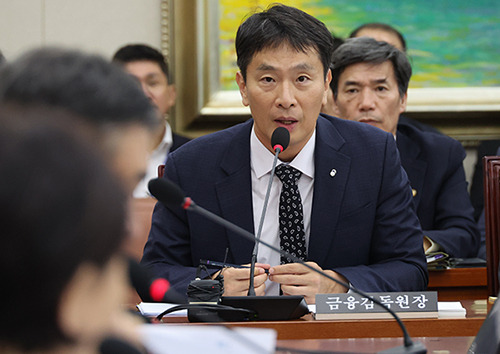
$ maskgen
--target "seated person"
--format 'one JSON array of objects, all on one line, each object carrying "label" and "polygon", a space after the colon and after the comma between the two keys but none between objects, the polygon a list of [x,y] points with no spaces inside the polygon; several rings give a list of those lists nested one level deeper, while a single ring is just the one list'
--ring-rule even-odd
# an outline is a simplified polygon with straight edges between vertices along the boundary
[{"label": "seated person", "polygon": [[[335,278],[366,291],[408,291],[426,289],[428,278],[422,243],[423,235],[414,210],[409,182],[397,157],[397,149],[393,136],[372,127],[318,114],[325,102],[331,76],[329,68],[333,45],[333,38],[325,25],[313,17],[293,7],[274,5],[247,18],[239,27],[236,38],[237,63],[240,69],[236,76],[243,104],[250,107],[252,119],[228,129],[196,139],[170,154],[166,164],[166,177],[178,184],[198,204],[251,232],[259,222],[269,178],[274,179],[261,237],[264,241],[288,251]],[[227,263],[248,264],[255,244],[199,215],[189,214],[182,210],[170,210],[158,203],[153,216],[152,227],[142,260],[158,276],[167,277],[178,292],[185,293],[190,281],[194,279],[201,258],[223,262],[227,249]],[[255,293],[259,295],[303,295],[308,303],[315,303],[315,294],[347,292],[347,288],[311,271],[299,263],[290,263],[261,244],[257,258],[258,264],[255,274]],[[298,182],[281,182],[280,178],[270,174],[274,157],[270,136],[277,127],[285,127],[290,133],[290,146],[279,155],[278,171],[298,177]],[[224,295],[246,295],[249,285],[249,269],[229,268],[224,270]],[[298,201],[296,238],[280,222],[280,209],[289,206],[285,193],[294,193]],[[269,278],[264,269],[269,269]]]},{"label": "seated person", "polygon": [[410,125],[398,124],[399,115],[406,109],[408,83],[411,75],[411,66],[405,54],[385,42],[378,42],[371,38],[350,38],[334,52],[332,63],[333,79],[331,83],[335,105],[332,109],[342,118],[372,125],[392,134],[396,140],[402,164],[410,181],[418,216],[425,236],[424,245],[425,252],[443,251],[454,257],[475,257],[479,244],[479,234],[473,218],[473,209],[469,198],[463,165],[465,151],[459,142],[447,136],[422,131]]},{"label": "seated person", "polygon": [[134,190],[133,196],[137,198],[142,198],[150,196],[146,186],[150,179],[157,177],[159,165],[164,165],[168,154],[189,140],[189,139],[174,133],[167,119],[168,113],[175,103],[176,97],[175,85],[169,81],[168,67],[167,63],[163,55],[155,49],[146,45],[140,44],[122,46],[114,55],[112,61],[121,64],[127,72],[138,79],[145,94],[155,105],[163,117],[161,129],[153,142],[154,147],[149,159],[146,175]]},{"label": "seated person", "polygon": [[[478,252],[477,257],[485,260],[487,259],[486,250],[486,233],[485,218],[485,214],[484,207],[479,218],[478,223],[478,227],[480,234],[480,243]],[[496,156],[500,156],[500,146],[496,152]]]},{"label": "seated person", "polygon": [[123,189],[101,159],[86,133],[88,127],[77,123],[75,117],[39,106],[31,110],[17,106],[2,106],[0,110],[0,202],[3,245],[0,249],[0,281],[2,285],[0,300],[4,305],[0,322],[0,352],[73,353],[96,353],[104,337],[121,334],[129,339],[136,335],[133,328],[123,328],[122,309],[128,287],[127,264],[119,252],[125,233],[124,223],[126,199]]}]

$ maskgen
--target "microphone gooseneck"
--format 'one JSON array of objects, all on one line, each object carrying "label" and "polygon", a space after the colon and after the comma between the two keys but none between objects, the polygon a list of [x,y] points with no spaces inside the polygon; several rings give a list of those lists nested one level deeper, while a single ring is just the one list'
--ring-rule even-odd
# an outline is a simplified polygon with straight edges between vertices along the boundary
[{"label": "microphone gooseneck", "polygon": [[[370,298],[369,295],[351,285],[334,278],[328,274],[313,267],[299,258],[268,243],[256,238],[253,234],[242,228],[201,207],[191,200],[187,207],[184,200],[174,202],[164,199],[172,196],[185,195],[176,184],[164,178],[160,179],[156,178],[149,183],[154,181],[155,189],[150,191],[153,196],[168,207],[182,207],[186,210],[190,210],[202,215],[236,233],[245,238],[264,245],[274,251],[285,256],[328,279],[366,298]],[[408,333],[406,328],[397,314],[391,309],[385,306],[382,302],[375,298],[372,298],[373,302],[389,312],[397,322],[403,333],[404,345],[404,353],[427,353],[425,347],[420,343],[414,343]],[[392,348],[397,351],[389,350],[386,353],[399,352],[399,348]]]},{"label": "microphone gooseneck", "polygon": [[250,272],[248,296],[255,296],[254,276],[255,274],[255,265],[257,258],[258,248],[264,222],[274,175],[278,159],[278,155],[288,147],[290,139],[290,133],[285,127],[278,127],[273,132],[271,139],[271,145],[275,152],[272,168],[265,197],[263,208],[261,214],[257,233],[255,237],[256,239],[251,259]]}]

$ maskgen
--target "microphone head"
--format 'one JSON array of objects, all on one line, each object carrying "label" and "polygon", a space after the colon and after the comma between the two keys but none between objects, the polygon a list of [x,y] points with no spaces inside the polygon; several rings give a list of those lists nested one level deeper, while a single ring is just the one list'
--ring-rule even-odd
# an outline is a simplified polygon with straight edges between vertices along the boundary
[{"label": "microphone head", "polygon": [[154,178],[149,181],[148,185],[148,189],[153,196],[159,201],[163,203],[170,208],[178,208],[179,206],[183,206],[185,200],[185,196],[182,190],[175,184],[169,180],[165,178]]},{"label": "microphone head", "polygon": [[156,302],[162,302],[165,297],[165,295],[169,289],[170,288],[170,284],[166,279],[162,278],[157,278],[152,282],[149,290],[150,292],[151,298]]},{"label": "microphone head", "polygon": [[283,127],[279,127],[274,130],[274,131],[271,138],[271,147],[272,145],[274,151],[276,151],[276,149],[280,149],[280,152],[284,151],[288,146],[290,141],[290,134],[288,130]]}]

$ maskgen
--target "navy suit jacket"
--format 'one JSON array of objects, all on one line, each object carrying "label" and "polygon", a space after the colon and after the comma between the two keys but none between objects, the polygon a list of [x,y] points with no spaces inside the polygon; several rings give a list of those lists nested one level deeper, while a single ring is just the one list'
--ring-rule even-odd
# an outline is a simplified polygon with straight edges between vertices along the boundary
[{"label": "navy suit jacket", "polygon": [[[368,125],[320,115],[316,129],[314,190],[308,255],[308,259],[316,262],[324,269],[331,269],[343,275],[355,286],[366,291],[401,291],[422,290],[426,288],[428,277],[422,244],[423,236],[414,208],[409,183],[400,163],[394,139],[391,135]],[[250,155],[250,137],[253,119],[234,127],[193,140],[169,155],[164,175],[180,186],[196,203],[253,233],[254,229],[252,203]],[[144,251],[142,263],[152,269],[155,275],[167,278],[175,289],[185,294],[188,283],[193,279],[200,259],[222,261],[228,248],[227,263],[244,264],[250,262],[253,243],[199,215],[181,209],[170,211],[159,202],[155,207],[150,235]],[[329,174],[333,168],[338,172],[333,177]]]},{"label": "navy suit jacket", "polygon": [[170,148],[169,152],[173,152],[174,151],[179,147],[191,140],[189,138],[173,133],[172,136],[173,139],[171,148]]},{"label": "navy suit jacket", "polygon": [[397,134],[397,145],[401,158],[401,163],[407,174],[412,187],[416,193],[414,199],[418,217],[425,235],[442,246],[445,252],[451,256],[463,258],[476,256],[479,245],[479,233],[473,215],[474,211],[469,197],[463,164],[465,152],[461,144],[457,141],[444,135],[421,131],[409,125],[399,124]]}]

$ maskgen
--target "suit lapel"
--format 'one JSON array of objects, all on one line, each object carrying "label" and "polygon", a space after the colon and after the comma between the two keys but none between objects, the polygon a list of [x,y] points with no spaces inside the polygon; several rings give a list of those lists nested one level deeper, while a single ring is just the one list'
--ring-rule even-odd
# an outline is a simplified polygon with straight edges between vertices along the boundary
[{"label": "suit lapel", "polygon": [[[216,191],[221,211],[221,216],[227,220],[254,234],[251,182],[250,163],[250,135],[252,124],[251,120],[233,137],[228,149],[221,162],[220,166],[225,175],[216,182]],[[231,252],[228,262],[239,264],[249,263],[254,243],[231,231],[227,231],[229,245]]]},{"label": "suit lapel", "polygon": [[343,154],[339,151],[345,141],[336,128],[331,124],[326,123],[320,116],[317,126],[317,134],[315,152],[315,168],[314,189],[308,257],[318,263],[322,263],[326,258],[334,238],[336,226],[338,222],[343,198],[349,175],[351,161],[350,157]]},{"label": "suit lapel", "polygon": [[415,206],[418,208],[426,172],[427,166],[426,162],[418,159],[420,152],[420,148],[409,137],[399,132],[397,134],[397,145],[400,155],[402,165],[409,178],[414,198]]}]

